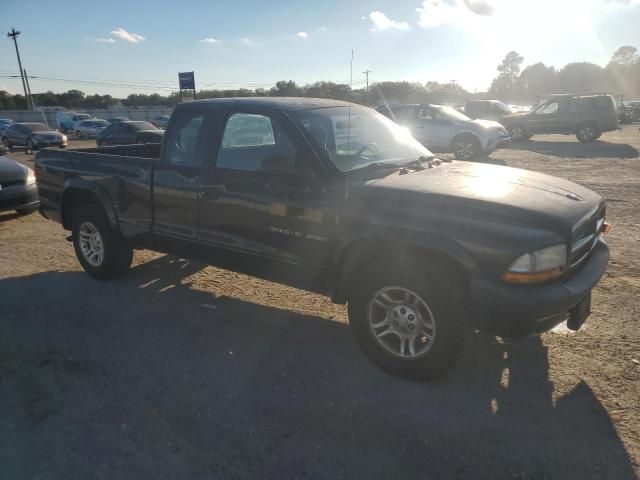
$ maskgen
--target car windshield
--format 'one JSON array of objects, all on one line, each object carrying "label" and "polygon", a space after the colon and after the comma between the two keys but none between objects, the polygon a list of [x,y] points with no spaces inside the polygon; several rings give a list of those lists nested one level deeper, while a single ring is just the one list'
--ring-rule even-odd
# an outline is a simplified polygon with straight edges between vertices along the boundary
[{"label": "car windshield", "polygon": [[317,146],[327,154],[333,164],[342,172],[346,172],[362,168],[371,164],[404,162],[417,159],[422,156],[430,157],[432,153],[411,136],[410,132],[374,110],[362,107],[334,107],[295,111],[290,114],[306,131]]},{"label": "car windshield", "polygon": [[27,123],[22,125],[27,129],[32,132],[43,131],[49,131],[52,129],[47,126],[43,124],[39,123]]},{"label": "car windshield", "polygon": [[78,120],[83,120],[91,118],[91,115],[85,114],[78,114],[77,116]]},{"label": "car windshield", "polygon": [[451,120],[468,121],[471,119],[462,113],[451,107],[445,106],[434,107],[445,117]]},{"label": "car windshield", "polygon": [[144,130],[158,130],[158,128],[150,123],[143,121],[136,121],[128,123],[134,128],[134,129],[139,131]]}]

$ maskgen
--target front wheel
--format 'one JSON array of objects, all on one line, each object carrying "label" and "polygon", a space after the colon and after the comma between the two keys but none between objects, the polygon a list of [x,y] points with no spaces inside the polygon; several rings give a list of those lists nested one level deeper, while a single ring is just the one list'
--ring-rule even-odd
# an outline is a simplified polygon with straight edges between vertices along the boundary
[{"label": "front wheel", "polygon": [[73,242],[76,255],[84,270],[93,277],[101,280],[115,278],[124,274],[129,268],[132,262],[133,252],[132,248],[121,239],[118,233],[109,224],[105,215],[97,204],[79,207],[74,216],[72,231]]},{"label": "front wheel", "polygon": [[456,159],[463,160],[468,160],[479,157],[481,149],[479,141],[475,138],[469,135],[463,135],[453,141],[453,152]]},{"label": "front wheel", "polygon": [[515,125],[508,128],[512,141],[516,142],[526,140],[527,140],[531,137],[527,133],[522,125]]},{"label": "front wheel", "polygon": [[434,380],[444,375],[458,362],[464,349],[466,334],[465,309],[460,286],[432,266],[417,268],[409,261],[398,261],[368,269],[360,278],[348,302],[350,326],[357,342],[369,359],[384,370],[398,376],[415,380]]}]

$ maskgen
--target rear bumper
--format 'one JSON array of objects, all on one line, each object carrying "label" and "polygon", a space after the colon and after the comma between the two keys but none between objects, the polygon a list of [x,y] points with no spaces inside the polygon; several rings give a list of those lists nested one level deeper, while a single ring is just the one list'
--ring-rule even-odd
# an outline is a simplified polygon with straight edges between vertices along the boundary
[{"label": "rear bumper", "polygon": [[16,210],[36,208],[39,204],[38,194],[35,185],[27,187],[11,188],[0,191],[0,212]]},{"label": "rear bumper", "polygon": [[605,273],[609,258],[609,250],[606,244],[600,241],[593,251],[587,263],[576,273],[566,281],[535,286],[512,285],[501,282],[491,281],[481,278],[472,278],[470,287],[471,301],[471,311],[474,312],[476,325],[480,329],[498,335],[508,337],[520,337],[547,331],[568,318],[570,313],[591,291]]}]

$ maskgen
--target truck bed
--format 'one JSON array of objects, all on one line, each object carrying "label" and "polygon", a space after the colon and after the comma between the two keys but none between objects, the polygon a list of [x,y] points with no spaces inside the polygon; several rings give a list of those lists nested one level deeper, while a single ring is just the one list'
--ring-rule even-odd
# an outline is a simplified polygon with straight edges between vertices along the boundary
[{"label": "truck bed", "polygon": [[152,200],[151,201],[153,169],[160,156],[161,144],[142,144],[144,145],[115,146],[69,150],[45,149],[37,153],[35,169],[38,181],[42,213],[47,217],[61,222],[66,228],[70,228],[70,218],[59,218],[63,205],[68,195],[74,193],[74,187],[90,187],[96,196],[86,201],[101,200],[107,209],[112,207],[112,216],[116,218],[122,233],[130,237],[150,232],[153,217]]}]

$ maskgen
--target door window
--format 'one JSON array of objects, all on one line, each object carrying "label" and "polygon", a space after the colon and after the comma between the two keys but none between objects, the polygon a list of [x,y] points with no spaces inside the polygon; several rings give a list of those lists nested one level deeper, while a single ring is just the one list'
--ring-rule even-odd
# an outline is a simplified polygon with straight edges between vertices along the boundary
[{"label": "door window", "polygon": [[197,167],[201,167],[201,158],[197,153],[197,148],[203,122],[205,117],[201,114],[189,114],[178,118],[170,132],[167,141],[167,154],[168,164],[176,166]]},{"label": "door window", "polygon": [[559,105],[558,102],[553,102],[546,105],[539,109],[534,113],[538,114],[543,115],[553,114],[557,113]]},{"label": "door window", "polygon": [[218,168],[249,171],[258,171],[266,159],[277,157],[284,157],[290,161],[292,168],[296,154],[295,146],[278,122],[274,119],[267,116],[257,114],[237,113],[230,116],[227,120],[224,130],[216,164]]}]

